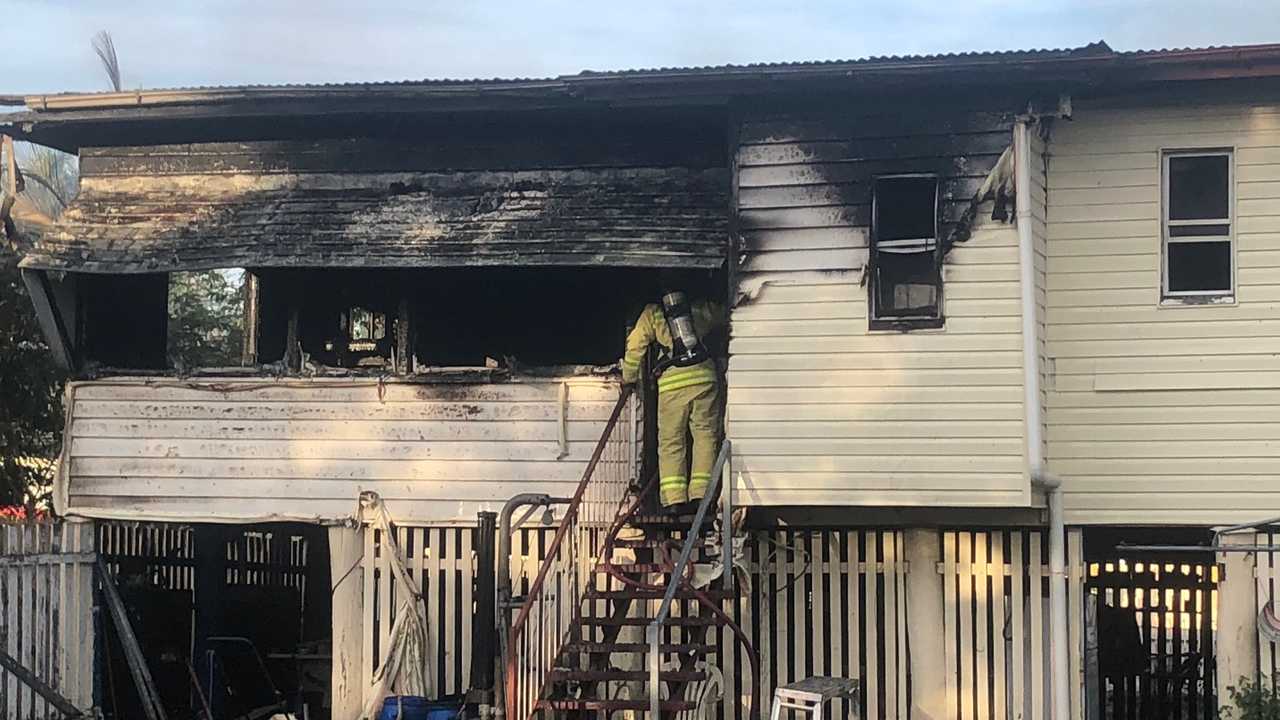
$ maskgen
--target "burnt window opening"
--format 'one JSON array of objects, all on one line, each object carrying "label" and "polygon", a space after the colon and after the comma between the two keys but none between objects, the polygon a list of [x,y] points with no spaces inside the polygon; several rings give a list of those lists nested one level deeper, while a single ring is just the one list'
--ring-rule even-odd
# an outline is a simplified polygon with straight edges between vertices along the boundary
[{"label": "burnt window opening", "polygon": [[[296,312],[294,339],[308,363],[319,366],[382,372],[426,372],[443,367],[519,369],[611,365],[621,357],[628,327],[635,322],[645,304],[659,301],[658,272],[651,269],[581,268],[446,268],[405,271],[379,270],[305,270],[265,271],[261,276],[259,350],[260,363],[284,361],[290,338],[290,316]],[[695,273],[688,292],[695,297],[723,298],[724,273]]]},{"label": "burnt window opening", "polygon": [[1234,269],[1232,152],[1228,150],[1166,152],[1163,157],[1163,297],[1165,301],[1190,302],[1201,300],[1230,300],[1234,295]]},{"label": "burnt window opening", "polygon": [[[423,366],[484,366],[493,360],[503,367],[547,367],[569,365],[607,365],[617,362],[623,351],[628,327],[634,324],[645,304],[660,301],[656,270],[620,268],[493,268],[446,270],[427,272],[413,299],[414,362]],[[700,274],[689,291],[692,296],[723,297],[723,275]]]},{"label": "burnt window opening", "polygon": [[253,309],[248,300],[251,283],[250,276],[244,269],[234,268],[192,272],[178,272],[169,274],[167,298],[168,327],[166,347],[169,366],[179,369],[229,367],[241,366],[252,362],[251,334],[245,329],[252,326]]},{"label": "burnt window opening", "polygon": [[877,177],[874,185],[869,273],[870,325],[872,329],[940,327],[942,323],[941,302],[942,295],[941,258],[938,239],[938,180],[930,175]]},{"label": "burnt window opening", "polygon": [[83,368],[142,370],[162,370],[166,367],[168,319],[166,308],[168,277],[164,274],[134,274],[124,275],[82,274],[77,279],[77,362]]}]

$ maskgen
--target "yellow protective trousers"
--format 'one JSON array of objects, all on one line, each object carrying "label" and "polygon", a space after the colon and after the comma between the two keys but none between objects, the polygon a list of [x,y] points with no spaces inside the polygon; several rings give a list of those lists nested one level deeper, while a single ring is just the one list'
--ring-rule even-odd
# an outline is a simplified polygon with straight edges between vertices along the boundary
[{"label": "yellow protective trousers", "polygon": [[708,487],[717,453],[721,423],[718,381],[712,381],[663,389],[660,378],[658,401],[658,459],[660,478],[659,494],[662,506],[667,507],[688,501],[701,499]]}]

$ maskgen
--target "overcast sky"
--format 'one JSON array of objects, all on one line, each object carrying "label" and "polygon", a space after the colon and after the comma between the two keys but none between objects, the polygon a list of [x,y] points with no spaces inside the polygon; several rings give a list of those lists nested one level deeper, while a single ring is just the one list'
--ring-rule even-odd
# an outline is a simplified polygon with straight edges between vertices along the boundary
[{"label": "overcast sky", "polygon": [[538,1],[430,0],[230,0],[218,3],[194,3],[181,0],[0,0],[6,31],[0,58],[0,93],[106,89],[107,81],[88,43],[97,30],[110,30],[119,52],[125,88],[262,83],[363,81],[444,78],[546,76],[595,69],[849,58],[877,55],[1078,46],[1102,38],[1118,50],[1126,49],[1280,42],[1280,3],[1275,0],[869,0],[688,0]]}]

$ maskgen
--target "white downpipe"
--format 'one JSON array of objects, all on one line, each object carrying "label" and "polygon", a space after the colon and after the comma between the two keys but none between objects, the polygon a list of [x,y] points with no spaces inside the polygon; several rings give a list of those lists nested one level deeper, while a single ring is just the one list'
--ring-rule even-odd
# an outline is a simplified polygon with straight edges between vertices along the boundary
[{"label": "white downpipe", "polygon": [[1014,126],[1016,228],[1018,233],[1023,350],[1024,393],[1028,463],[1033,477],[1043,467],[1039,356],[1039,329],[1037,318],[1035,252],[1032,224],[1031,166],[1030,137],[1032,119],[1020,118]]},{"label": "white downpipe", "polygon": [[1032,227],[1031,165],[1032,159],[1030,136],[1034,119],[1023,117],[1014,126],[1016,221],[1019,244],[1020,282],[1022,315],[1023,360],[1027,455],[1031,481],[1046,490],[1049,514],[1050,632],[1051,662],[1050,671],[1052,720],[1069,720],[1071,678],[1069,673],[1068,620],[1066,597],[1065,547],[1066,534],[1060,481],[1045,472],[1042,448],[1042,415],[1039,358],[1040,350],[1035,281],[1035,251]]}]

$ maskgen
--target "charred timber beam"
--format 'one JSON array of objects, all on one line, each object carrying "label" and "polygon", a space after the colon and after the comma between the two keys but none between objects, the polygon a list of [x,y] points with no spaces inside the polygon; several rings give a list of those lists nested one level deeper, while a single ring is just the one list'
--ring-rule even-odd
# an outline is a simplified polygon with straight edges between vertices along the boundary
[{"label": "charred timber beam", "polygon": [[75,718],[86,717],[85,713],[77,708],[68,700],[2,649],[0,649],[0,666],[11,673],[21,682],[29,687],[67,718]]}]

